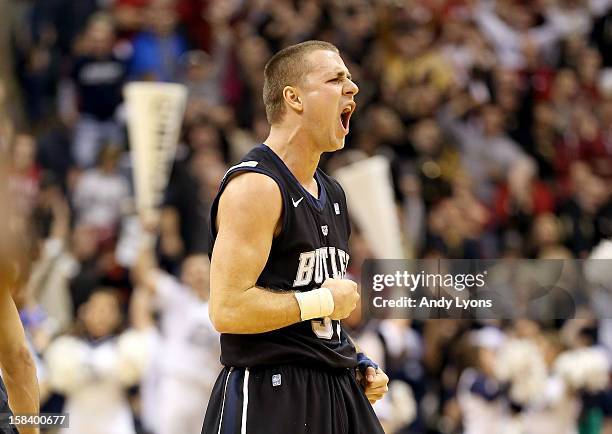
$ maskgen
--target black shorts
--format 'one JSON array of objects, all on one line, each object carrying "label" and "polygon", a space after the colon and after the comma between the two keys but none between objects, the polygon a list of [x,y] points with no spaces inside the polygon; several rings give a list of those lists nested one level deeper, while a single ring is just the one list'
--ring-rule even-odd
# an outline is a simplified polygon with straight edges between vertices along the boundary
[{"label": "black shorts", "polygon": [[224,368],[218,378],[213,390],[206,413],[202,434],[385,434],[352,369],[325,370],[295,366],[280,366],[257,368]]},{"label": "black shorts", "polygon": [[8,397],[2,381],[0,377],[0,434],[19,434],[15,426],[10,426],[8,423],[8,416],[12,414],[8,404]]},{"label": "black shorts", "polygon": [[0,422],[0,434],[19,434],[16,427],[3,423],[5,422]]}]

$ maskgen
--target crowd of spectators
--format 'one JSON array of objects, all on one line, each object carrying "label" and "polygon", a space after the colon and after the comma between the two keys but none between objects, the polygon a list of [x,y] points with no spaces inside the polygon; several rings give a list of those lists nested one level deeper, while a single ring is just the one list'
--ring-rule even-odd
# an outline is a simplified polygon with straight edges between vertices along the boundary
[{"label": "crowd of spectators", "polygon": [[[126,346],[175,345],[148,331],[160,320],[165,328],[163,301],[198,285],[197,271],[185,263],[208,249],[208,210],[224,172],[249,149],[266,138],[268,130],[261,94],[265,61],[279,48],[313,38],[335,43],[360,90],[350,135],[342,155],[324,155],[321,167],[333,170],[348,155],[385,155],[390,162],[406,257],[586,259],[612,232],[612,1],[604,0],[210,0],[3,0],[8,40],[0,44],[0,57],[13,67],[0,78],[0,148],[10,167],[10,181],[17,207],[32,220],[32,271],[29,283],[14,294],[39,363],[45,410],[71,409],[79,434],[190,433],[155,420],[154,378],[150,372],[136,373],[141,362]],[[612,355],[611,322],[593,319],[554,322],[437,320],[433,321],[373,320],[355,314],[345,324],[387,371],[395,387],[376,408],[390,433],[473,434],[514,433],[556,434],[612,432],[612,405],[606,379],[592,386],[565,380],[560,356],[588,350],[595,366],[599,350]],[[141,292],[142,252],[133,253],[142,229],[135,213],[122,87],[134,79],[184,83],[190,92],[180,141],[160,216],[147,229],[160,235],[149,268],[163,268],[166,288]],[[534,358],[531,367],[541,365],[547,398],[527,405],[496,372],[508,344]],[[352,239],[351,275],[358,279],[362,260],[372,254],[357,230]],[[216,355],[209,339],[202,338],[200,351]],[[199,395],[192,390],[183,396],[192,402]],[[188,300],[206,300],[205,290]],[[191,353],[185,360],[207,360]],[[181,360],[161,364],[180,367]]]}]

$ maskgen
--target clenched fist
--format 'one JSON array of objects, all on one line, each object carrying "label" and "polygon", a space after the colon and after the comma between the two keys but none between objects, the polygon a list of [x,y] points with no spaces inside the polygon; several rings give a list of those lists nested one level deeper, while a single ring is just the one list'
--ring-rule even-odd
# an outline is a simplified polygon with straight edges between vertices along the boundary
[{"label": "clenched fist", "polygon": [[332,294],[334,301],[334,310],[330,316],[331,319],[340,320],[348,317],[355,308],[360,297],[358,290],[358,285],[353,281],[346,279],[327,279],[322,286],[329,289]]}]

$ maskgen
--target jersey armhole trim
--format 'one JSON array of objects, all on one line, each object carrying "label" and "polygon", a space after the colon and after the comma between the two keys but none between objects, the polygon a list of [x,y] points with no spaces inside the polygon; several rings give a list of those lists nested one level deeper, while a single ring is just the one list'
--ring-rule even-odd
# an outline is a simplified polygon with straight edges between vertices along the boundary
[{"label": "jersey armhole trim", "polygon": [[210,232],[215,241],[217,234],[216,221],[216,217],[218,209],[218,204],[225,189],[231,180],[235,178],[236,175],[246,172],[252,172],[261,174],[270,177],[277,185],[280,192],[283,206],[281,219],[282,225],[280,232],[274,239],[279,239],[283,235],[288,224],[288,203],[281,185],[281,181],[273,174],[263,169],[255,167],[241,166],[227,172],[221,185],[218,193],[211,207]]}]

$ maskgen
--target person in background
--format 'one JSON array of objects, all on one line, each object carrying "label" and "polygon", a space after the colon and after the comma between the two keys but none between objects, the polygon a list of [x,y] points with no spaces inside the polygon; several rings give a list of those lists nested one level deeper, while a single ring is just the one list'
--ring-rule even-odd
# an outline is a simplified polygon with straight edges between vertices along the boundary
[{"label": "person in background", "polygon": [[100,149],[105,142],[119,143],[122,137],[120,125],[116,119],[117,110],[122,102],[122,89],[127,76],[126,55],[115,49],[115,33],[114,24],[109,15],[100,13],[92,16],[81,38],[75,46],[75,55],[70,75],[60,86],[60,113],[64,123],[74,128],[72,150],[74,161],[79,168],[87,168],[93,166]]},{"label": "person in background", "polygon": [[187,45],[185,39],[177,32],[178,16],[176,9],[175,0],[151,0],[146,11],[147,30],[136,35],[133,41],[133,56],[130,63],[130,75],[133,79],[176,82],[180,80],[180,56],[187,51]]},{"label": "person in background", "polygon": [[487,432],[501,433],[500,425],[508,422],[509,416],[503,386],[495,377],[496,353],[503,343],[505,336],[502,332],[492,327],[488,327],[465,335],[463,343],[464,347],[463,354],[467,368],[463,370],[457,386],[457,399],[463,415],[464,434],[483,434]]},{"label": "person in background", "polygon": [[45,360],[48,368],[50,386],[55,392],[62,393],[66,398],[64,411],[70,415],[70,428],[62,429],[61,433],[98,434],[136,434],[132,410],[128,398],[127,390],[138,383],[146,367],[146,362],[150,356],[147,335],[136,330],[122,332],[124,320],[121,306],[116,289],[108,287],[98,287],[91,294],[86,303],[80,306],[74,335],[61,335],[50,344],[45,353]]},{"label": "person in background", "polygon": [[196,433],[200,431],[204,421],[204,411],[215,382],[220,365],[219,333],[213,328],[208,311],[209,285],[209,260],[204,254],[193,254],[186,257],[181,264],[180,280],[158,268],[152,246],[146,246],[141,252],[133,269],[133,274],[136,285],[147,291],[151,299],[152,311],[159,312],[161,331],[155,359],[157,364],[150,374],[156,377],[157,387],[152,391],[156,413],[155,434],[171,434]]},{"label": "person in background", "polygon": [[9,187],[13,195],[12,199],[17,207],[27,216],[31,214],[35,206],[39,189],[38,186],[41,175],[41,171],[36,161],[36,142],[32,135],[24,133],[19,133],[14,138],[12,147],[10,171],[8,179]]},{"label": "person in background", "polygon": [[[41,307],[48,319],[45,329],[52,334],[58,331],[64,331],[70,327],[74,318],[69,283],[70,279],[77,271],[77,264],[75,259],[69,254],[70,221],[71,215],[68,203],[55,178],[46,172],[41,183],[38,205],[34,213],[34,218],[37,228],[39,254],[32,265],[32,271],[27,283],[27,291],[33,302]],[[35,344],[37,350],[41,350],[45,345],[42,341],[41,345]]]},{"label": "person in background", "polygon": [[122,152],[115,146],[107,145],[99,153],[97,166],[84,172],[78,179],[73,197],[73,204],[75,211],[75,219],[78,225],[86,225],[95,227],[98,232],[98,240],[103,241],[115,236],[123,210],[129,197],[129,183],[118,171],[118,161]]}]

